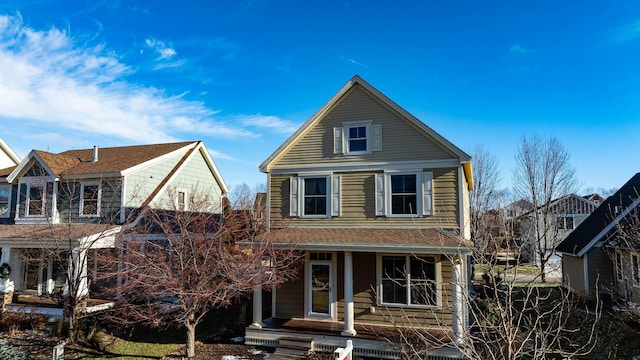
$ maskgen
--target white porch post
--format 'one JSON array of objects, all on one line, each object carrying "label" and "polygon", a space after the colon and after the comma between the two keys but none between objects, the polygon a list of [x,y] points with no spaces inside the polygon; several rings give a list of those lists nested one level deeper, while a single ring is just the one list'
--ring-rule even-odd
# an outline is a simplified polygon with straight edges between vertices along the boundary
[{"label": "white porch post", "polygon": [[251,328],[261,329],[263,325],[262,322],[262,286],[258,285],[254,287],[253,294],[253,321],[250,325]]},{"label": "white porch post", "polygon": [[341,334],[344,336],[354,336],[356,333],[354,326],[354,315],[353,292],[353,265],[352,252],[346,250],[344,253],[344,329]]},{"label": "white porch post", "polygon": [[463,336],[465,328],[464,323],[465,316],[463,307],[465,299],[463,291],[464,288],[461,282],[466,281],[463,271],[463,264],[460,253],[456,258],[453,259],[453,274],[452,278],[453,282],[452,286],[453,294],[453,323],[454,341],[460,344],[463,340]]},{"label": "white porch post", "polygon": [[[10,274],[8,278],[0,278],[0,309],[4,307],[4,304],[11,303],[13,294],[15,289],[14,282],[10,279],[16,276],[14,274]],[[11,248],[7,247],[3,247],[1,252],[0,261],[0,265],[5,263],[10,264]]]},{"label": "white porch post", "polygon": [[[69,263],[69,279],[74,282],[76,294],[70,294],[79,298],[88,295],[89,293],[87,278],[87,249],[76,248],[72,250]],[[63,294],[68,295],[70,288],[68,282],[63,290]]]}]

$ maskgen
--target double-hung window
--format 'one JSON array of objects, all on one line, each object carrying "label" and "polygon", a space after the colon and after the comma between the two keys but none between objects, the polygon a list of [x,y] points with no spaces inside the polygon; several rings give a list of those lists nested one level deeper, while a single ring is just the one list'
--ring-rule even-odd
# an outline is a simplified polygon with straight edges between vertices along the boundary
[{"label": "double-hung window", "polygon": [[304,188],[304,202],[303,215],[320,215],[327,216],[327,177],[319,177],[317,178],[303,178]]},{"label": "double-hung window", "polygon": [[438,306],[438,300],[435,257],[431,256],[395,255],[391,256],[383,255],[381,258],[380,292],[381,296],[380,302],[383,304],[390,304],[412,306]]},{"label": "double-hung window", "polygon": [[3,185],[1,186],[0,187],[0,218],[9,217],[10,212],[11,200],[11,185]]},{"label": "double-hung window", "polygon": [[28,186],[27,191],[27,202],[26,206],[27,216],[42,216],[44,213],[44,207],[45,201],[44,196],[45,192],[44,189],[44,185],[37,185],[33,184]]},{"label": "double-hung window", "polygon": [[433,174],[430,172],[414,171],[416,172],[397,172],[379,173],[375,175],[375,185],[376,199],[375,203],[377,216],[402,217],[427,216],[433,214]]},{"label": "double-hung window", "polygon": [[100,212],[101,194],[101,188],[100,183],[82,183],[81,185],[80,216],[91,217],[99,216]]},{"label": "double-hung window", "polygon": [[341,212],[340,195],[341,184],[340,183],[341,175],[305,175],[301,176],[295,176],[290,178],[290,216],[301,217],[320,218],[334,216],[340,216]]},{"label": "double-hung window", "polygon": [[343,126],[334,128],[334,154],[356,155],[361,154],[369,154],[374,151],[382,151],[382,124],[373,124],[372,121],[354,121],[343,123]]}]

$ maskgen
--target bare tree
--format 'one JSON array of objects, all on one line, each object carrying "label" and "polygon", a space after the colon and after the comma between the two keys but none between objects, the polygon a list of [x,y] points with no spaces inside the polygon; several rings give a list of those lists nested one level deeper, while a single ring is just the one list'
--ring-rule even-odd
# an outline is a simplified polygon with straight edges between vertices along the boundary
[{"label": "bare tree", "polygon": [[514,190],[517,196],[531,202],[533,209],[530,213],[530,225],[528,229],[528,234],[533,240],[532,247],[536,262],[540,269],[541,279],[545,281],[545,268],[556,247],[562,239],[558,235],[555,216],[552,205],[552,201],[577,190],[578,184],[575,175],[575,171],[570,162],[570,154],[556,138],[537,135],[529,137],[522,137],[516,155],[516,163],[513,176]]},{"label": "bare tree", "polygon": [[495,225],[496,215],[495,211],[500,209],[496,208],[497,202],[497,188],[499,184],[499,164],[497,158],[482,145],[477,145],[474,150],[472,158],[474,159],[473,175],[474,183],[474,190],[470,193],[471,213],[471,236],[477,248],[483,253],[487,253],[492,243],[492,229]]},{"label": "bare tree", "polygon": [[268,290],[295,276],[298,269],[295,265],[301,256],[293,249],[283,250],[274,248],[269,236],[257,230],[264,228],[254,223],[260,219],[253,216],[252,211],[226,209],[221,216],[212,211],[216,204],[208,194],[191,190],[187,210],[175,209],[171,211],[150,209],[140,224],[129,231],[119,242],[120,256],[113,260],[118,262],[118,271],[111,273],[112,280],[117,277],[115,289],[119,299],[110,316],[111,320],[128,325],[142,322],[155,326],[163,326],[173,323],[184,327],[186,331],[186,356],[191,357],[195,356],[196,327],[210,310],[224,308],[250,294],[257,285]]}]

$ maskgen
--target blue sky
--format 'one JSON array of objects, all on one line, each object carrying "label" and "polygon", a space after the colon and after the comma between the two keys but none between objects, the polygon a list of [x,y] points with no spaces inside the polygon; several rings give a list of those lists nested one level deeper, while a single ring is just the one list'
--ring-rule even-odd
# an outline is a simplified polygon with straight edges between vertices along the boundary
[{"label": "blue sky", "polygon": [[356,73],[469,154],[480,143],[497,156],[502,168],[502,186],[510,186],[514,157],[519,139],[535,133],[557,137],[570,153],[582,189],[619,187],[639,170],[640,129],[640,2],[634,1],[371,1],[140,1],[13,0],[0,2],[0,136],[22,157],[34,148],[55,152],[72,149],[203,139],[230,188],[243,183],[253,186],[266,182],[266,176],[258,171],[258,165]]}]

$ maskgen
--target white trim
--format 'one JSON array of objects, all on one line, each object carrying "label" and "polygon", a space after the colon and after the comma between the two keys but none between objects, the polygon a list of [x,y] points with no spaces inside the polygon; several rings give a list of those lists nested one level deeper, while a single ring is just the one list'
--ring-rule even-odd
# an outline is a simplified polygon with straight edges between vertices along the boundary
[{"label": "white trim", "polygon": [[127,196],[126,187],[127,182],[125,176],[121,176],[120,179],[121,198],[120,203],[120,223],[124,223],[126,219],[126,200],[127,202],[126,194]]},{"label": "white trim", "polygon": [[[315,218],[328,218],[341,215],[341,176],[324,173],[309,173],[301,173],[296,176],[290,177],[290,189],[289,193],[290,203],[290,216],[295,217],[312,219]],[[326,207],[325,214],[305,214],[305,181],[308,179],[317,179],[319,178],[325,178],[326,191],[325,196]]]},{"label": "white trim", "polygon": [[8,188],[7,210],[7,214],[0,214],[0,218],[9,218],[11,213],[12,198],[13,190],[13,185],[9,184],[3,184],[1,185],[0,186],[0,191],[5,188]]},{"label": "white trim", "polygon": [[[174,205],[177,211],[185,211],[189,210],[189,193],[188,189],[180,187],[175,188],[176,195],[175,193],[175,203]],[[180,193],[184,194],[184,203],[182,208],[181,209],[179,201],[180,197]]]},{"label": "white trim", "polygon": [[[79,213],[79,217],[83,217],[87,218],[92,217],[99,217],[101,211],[102,189],[102,183],[99,181],[93,181],[89,182],[80,182],[80,194]],[[87,186],[98,186],[97,194],[96,213],[94,214],[84,214],[84,188]]]},{"label": "white trim", "polygon": [[374,171],[405,171],[419,169],[454,168],[461,167],[461,163],[454,159],[448,159],[446,160],[414,161],[380,162],[382,161],[362,162],[356,162],[340,163],[330,162],[303,164],[284,165],[273,168],[270,173],[275,174],[290,174],[293,170],[297,173],[314,172],[351,172]]},{"label": "white trim", "polygon": [[612,221],[602,230],[585,246],[575,255],[582,256],[586,254],[590,249],[597,242],[613,228],[616,224],[636,207],[640,202],[640,196],[627,207]]},{"label": "white trim", "polygon": [[460,231],[460,236],[466,239],[465,232],[465,209],[464,196],[465,192],[463,188],[463,171],[462,167],[458,167],[457,176],[458,177],[457,181],[458,185],[457,193],[458,197],[458,210],[459,224],[458,224]]},{"label": "white trim", "polygon": [[[387,170],[383,173],[375,173],[375,202],[376,208],[375,210],[376,216],[382,216],[398,218],[432,216],[434,212],[433,172],[427,171],[422,171],[422,169],[413,169],[408,171],[396,170]],[[415,198],[416,196],[415,212],[408,214],[393,214],[392,201],[393,195],[392,190],[391,177],[397,175],[414,175],[416,182],[416,189]]]}]

